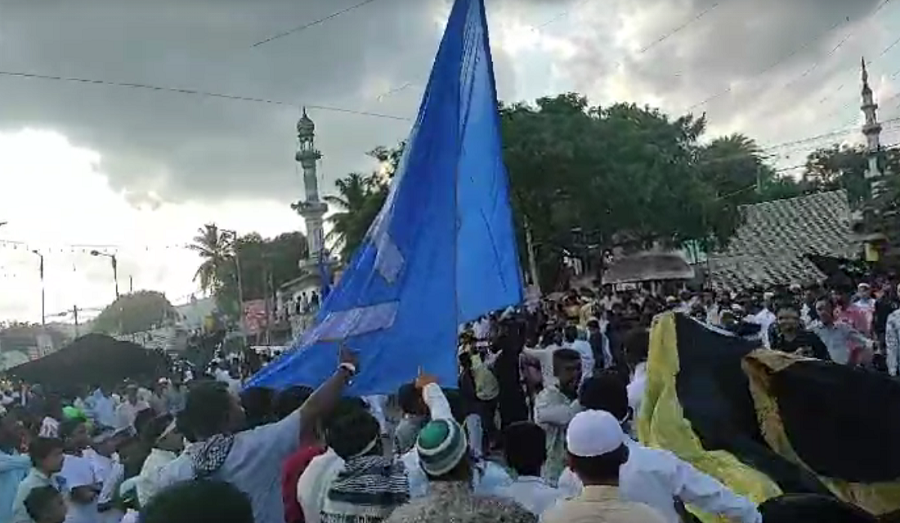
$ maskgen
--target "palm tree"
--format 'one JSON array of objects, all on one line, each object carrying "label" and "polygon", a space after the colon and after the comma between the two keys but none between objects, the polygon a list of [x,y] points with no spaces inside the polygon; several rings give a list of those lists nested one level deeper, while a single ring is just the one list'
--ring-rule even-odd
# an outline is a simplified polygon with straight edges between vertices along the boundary
[{"label": "palm tree", "polygon": [[227,232],[223,231],[214,223],[209,223],[198,229],[198,233],[188,247],[199,254],[203,261],[194,275],[194,281],[199,280],[201,288],[205,291],[215,291],[221,286],[220,275],[225,264],[230,262],[233,244],[233,240]]},{"label": "palm tree", "polygon": [[[363,240],[368,229],[378,212],[386,194],[386,187],[379,182],[376,175],[365,176],[359,173],[353,173],[335,182],[338,194],[325,196],[323,200],[340,211],[329,216],[327,220],[331,227],[325,239],[333,252],[340,251],[344,259],[348,258]],[[301,205],[298,203],[291,206],[294,210],[299,212]]]}]

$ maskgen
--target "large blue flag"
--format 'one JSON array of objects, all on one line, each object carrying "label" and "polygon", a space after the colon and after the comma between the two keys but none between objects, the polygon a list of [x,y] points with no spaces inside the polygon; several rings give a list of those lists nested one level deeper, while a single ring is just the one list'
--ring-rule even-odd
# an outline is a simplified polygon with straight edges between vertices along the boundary
[{"label": "large blue flag", "polygon": [[339,342],[359,352],[360,372],[349,390],[355,394],[393,393],[402,384],[413,380],[419,368],[436,376],[442,386],[457,386],[457,326],[481,315],[522,301],[522,281],[510,206],[507,174],[502,161],[499,114],[483,0],[455,0],[419,111],[387,200],[349,266],[324,303],[313,327],[301,336],[290,351],[255,375],[248,385],[281,388],[293,385],[319,385],[336,370]]}]

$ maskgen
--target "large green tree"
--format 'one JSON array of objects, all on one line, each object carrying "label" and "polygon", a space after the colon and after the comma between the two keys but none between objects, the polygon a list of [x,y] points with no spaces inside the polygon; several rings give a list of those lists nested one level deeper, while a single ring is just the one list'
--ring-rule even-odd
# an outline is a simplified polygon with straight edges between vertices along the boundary
[{"label": "large green tree", "polygon": [[114,334],[131,334],[146,331],[163,325],[167,322],[175,319],[176,311],[165,295],[156,291],[139,291],[123,295],[110,304],[92,321],[92,330],[99,333]]},{"label": "large green tree", "polygon": [[[746,136],[734,135],[700,143],[707,126],[704,118],[687,115],[673,119],[655,109],[627,103],[595,108],[582,96],[572,93],[538,99],[534,104],[518,103],[501,107],[504,158],[510,177],[510,184],[520,246],[524,246],[524,223],[528,223],[536,244],[544,281],[554,279],[564,252],[599,260],[601,251],[616,245],[637,249],[658,243],[675,246],[686,240],[697,240],[705,244],[724,243],[739,223],[738,205],[799,194],[801,189],[793,179],[778,175],[768,164],[755,142]],[[387,188],[383,173],[396,171],[403,145],[395,149],[379,148],[369,154],[388,167],[368,176],[353,174],[337,183],[338,194],[329,202],[342,210],[332,218],[332,240],[340,245],[345,258],[358,246],[383,203]]]},{"label": "large green tree", "polygon": [[734,206],[797,196],[803,193],[803,187],[793,178],[788,175],[779,173],[768,164],[759,146],[753,139],[741,134],[733,134],[728,136],[716,138],[699,150],[698,162],[701,178],[715,190],[718,199],[724,200]]},{"label": "large green tree", "polygon": [[284,233],[268,240],[257,233],[253,232],[239,237],[233,242],[233,246],[224,263],[220,266],[216,276],[220,284],[215,295],[218,309],[233,319],[239,316],[239,282],[237,269],[240,265],[240,282],[244,301],[270,298],[281,285],[302,275],[299,264],[300,260],[307,257],[307,247],[305,235],[299,232]]},{"label": "large green tree", "polygon": [[[808,154],[803,177],[803,182],[809,192],[843,189],[847,191],[851,204],[855,206],[861,203],[866,196],[868,189],[868,184],[865,178],[865,173],[868,167],[868,154],[864,146],[835,144],[829,147],[819,149]],[[879,158],[880,166],[884,172],[900,173],[900,151],[893,149],[884,149]]]},{"label": "large green tree", "polygon": [[371,222],[377,213],[383,200],[380,196],[383,191],[377,179],[375,174],[365,175],[358,173],[352,173],[347,176],[336,181],[337,194],[325,196],[325,200],[336,212],[328,217],[327,221],[330,227],[325,239],[330,249],[340,253],[343,258],[347,259],[361,242],[365,235]]},{"label": "large green tree", "polygon": [[673,120],[655,109],[620,103],[604,108],[591,106],[583,95],[569,94],[538,99],[534,105],[521,103],[502,108],[504,150],[518,223],[530,223],[542,268],[542,280],[553,279],[562,252],[571,252],[597,261],[601,251],[617,245],[637,249],[657,243],[675,245],[687,240],[727,239],[736,225],[736,210],[719,197],[720,191],[708,182],[699,166],[704,161],[703,148],[697,141],[705,130],[705,120],[688,115]]}]

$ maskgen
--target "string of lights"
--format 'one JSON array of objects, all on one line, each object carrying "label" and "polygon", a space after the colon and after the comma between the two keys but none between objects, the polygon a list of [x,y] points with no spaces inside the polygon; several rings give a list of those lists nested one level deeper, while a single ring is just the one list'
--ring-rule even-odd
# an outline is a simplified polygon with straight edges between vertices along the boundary
[{"label": "string of lights", "polygon": [[32,242],[20,240],[0,239],[0,249],[20,250],[24,252],[31,252],[36,251],[42,254],[86,254],[91,255],[92,251],[104,254],[115,254],[121,252],[146,252],[191,249],[190,244],[184,243],[144,245],[124,244],[66,244],[48,245],[44,242]]}]

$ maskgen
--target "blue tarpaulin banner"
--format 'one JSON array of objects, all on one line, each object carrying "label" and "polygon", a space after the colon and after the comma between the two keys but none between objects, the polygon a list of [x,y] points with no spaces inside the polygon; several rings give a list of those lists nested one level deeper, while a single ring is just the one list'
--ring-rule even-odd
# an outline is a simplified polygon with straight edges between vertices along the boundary
[{"label": "blue tarpaulin banner", "polygon": [[336,370],[340,342],[359,353],[360,371],[348,392],[361,395],[396,392],[399,386],[414,379],[419,368],[436,376],[442,386],[457,387],[457,326],[523,300],[522,281],[509,198],[508,176],[502,161],[499,114],[483,0],[455,0],[413,128],[387,200],[344,273],[323,304],[313,326],[297,340],[291,350],[253,376],[247,385],[280,388],[295,385],[319,385]]}]

